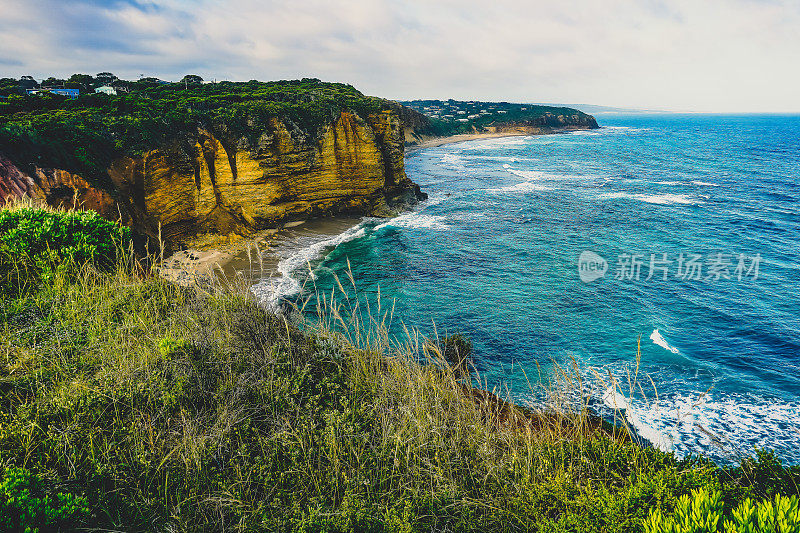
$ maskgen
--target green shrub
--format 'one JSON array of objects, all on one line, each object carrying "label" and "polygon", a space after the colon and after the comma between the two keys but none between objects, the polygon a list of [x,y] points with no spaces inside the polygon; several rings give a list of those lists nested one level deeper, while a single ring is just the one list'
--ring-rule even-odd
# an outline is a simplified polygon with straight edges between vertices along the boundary
[{"label": "green shrub", "polygon": [[746,458],[737,466],[724,468],[720,473],[720,480],[722,484],[726,500],[731,498],[741,501],[749,497],[757,500],[770,498],[779,493],[789,496],[800,496],[800,465],[784,466],[772,451],[757,450],[755,456]]},{"label": "green shrub", "polygon": [[747,498],[722,519],[724,506],[721,491],[700,488],[692,491],[691,496],[685,495],[680,498],[674,512],[666,516],[658,509],[652,510],[644,524],[645,533],[715,533],[724,531],[726,533],[800,533],[800,507],[796,496],[788,497],[776,494],[773,499],[767,499],[757,503]]},{"label": "green shrub", "polygon": [[67,525],[76,526],[76,522],[89,514],[87,503],[84,497],[62,492],[48,493],[40,479],[24,468],[11,467],[6,469],[0,487],[0,530],[5,531],[21,531],[33,533],[41,531],[56,531]]},{"label": "green shrub", "polygon": [[64,212],[34,207],[15,207],[0,210],[0,264],[3,268],[0,274],[0,290],[4,293],[17,293],[41,279],[50,279],[56,271],[91,263],[102,269],[108,269],[116,265],[120,252],[131,244],[131,229],[101,218],[95,211],[68,211]]}]

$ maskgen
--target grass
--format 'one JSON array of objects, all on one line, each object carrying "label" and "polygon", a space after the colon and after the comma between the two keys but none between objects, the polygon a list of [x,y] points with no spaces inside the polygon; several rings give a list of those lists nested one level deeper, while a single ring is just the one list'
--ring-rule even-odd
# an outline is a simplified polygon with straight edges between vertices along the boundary
[{"label": "grass", "polygon": [[420,339],[412,333],[404,342],[390,339],[385,329],[386,311],[365,309],[343,286],[338,299],[350,305],[330,304],[313,324],[288,319],[263,310],[246,291],[209,284],[183,288],[142,272],[133,262],[121,259],[109,267],[91,262],[55,271],[48,281],[0,296],[0,458],[10,489],[0,493],[0,506],[18,505],[19,479],[29,476],[39,496],[29,499],[32,512],[12,511],[40,530],[163,531],[641,531],[650,511],[670,513],[693,488],[720,492],[726,506],[776,493],[796,494],[799,475],[767,455],[737,469],[722,470],[703,460],[678,461],[674,456],[636,445],[626,434],[595,423],[581,404],[562,401],[568,381],[548,387],[540,411],[524,410],[471,387],[462,365],[450,365],[446,356],[465,353],[465,340]]}]

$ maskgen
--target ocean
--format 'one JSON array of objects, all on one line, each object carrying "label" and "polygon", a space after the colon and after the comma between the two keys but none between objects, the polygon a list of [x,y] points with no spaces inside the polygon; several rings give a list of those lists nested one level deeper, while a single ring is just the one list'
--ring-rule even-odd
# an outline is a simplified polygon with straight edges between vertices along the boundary
[{"label": "ocean", "polygon": [[[619,406],[633,428],[655,446],[682,456],[701,454],[719,462],[732,462],[761,448],[772,449],[784,462],[800,463],[800,116],[624,115],[597,115],[601,129],[553,135],[486,139],[417,150],[407,156],[407,174],[431,196],[416,209],[390,220],[355,219],[336,235],[309,234],[296,248],[283,250],[276,277],[259,281],[252,289],[267,305],[306,299],[315,291],[328,294],[351,269],[362,299],[393,308],[392,332],[402,338],[405,327],[416,328],[423,335],[462,333],[474,342],[475,364],[488,388],[497,388],[523,404],[532,400],[530,381],[551,374],[556,366],[577,367],[585,376],[600,376],[586,386],[592,408],[607,415],[610,407]],[[632,392],[628,376],[636,374],[638,384]],[[641,359],[637,365],[637,342],[641,338]]]}]

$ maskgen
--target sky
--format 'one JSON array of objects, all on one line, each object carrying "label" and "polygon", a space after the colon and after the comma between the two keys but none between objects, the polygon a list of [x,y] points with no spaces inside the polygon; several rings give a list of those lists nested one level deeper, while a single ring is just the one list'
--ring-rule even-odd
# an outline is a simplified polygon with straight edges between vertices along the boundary
[{"label": "sky", "polygon": [[800,112],[800,0],[375,0],[276,0],[0,0],[0,76],[64,77],[76,72],[92,74],[107,70],[124,79],[137,79],[141,74],[175,81],[190,73],[217,80],[268,80],[310,77],[350,83],[366,94],[396,99],[429,98],[523,102],[582,103],[630,108],[706,112]]}]

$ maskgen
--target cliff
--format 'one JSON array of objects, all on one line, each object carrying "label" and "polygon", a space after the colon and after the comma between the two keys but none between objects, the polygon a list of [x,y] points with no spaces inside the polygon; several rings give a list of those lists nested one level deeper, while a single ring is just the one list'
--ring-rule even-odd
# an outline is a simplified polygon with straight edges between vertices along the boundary
[{"label": "cliff", "polygon": [[201,127],[162,146],[139,155],[118,157],[108,166],[107,173],[113,186],[107,189],[92,185],[82,176],[63,169],[34,167],[24,171],[5,155],[0,154],[0,204],[13,197],[26,197],[57,207],[79,206],[96,210],[108,218],[119,219],[143,233],[154,236],[159,232],[167,242],[180,244],[201,233],[242,233],[275,226],[285,221],[343,214],[366,215],[386,215],[425,196],[405,175],[403,158],[404,132],[399,116],[393,110],[384,110],[361,116],[353,111],[342,111],[313,135],[276,118],[270,119],[258,135],[234,136],[225,128],[216,128],[216,134]]}]

